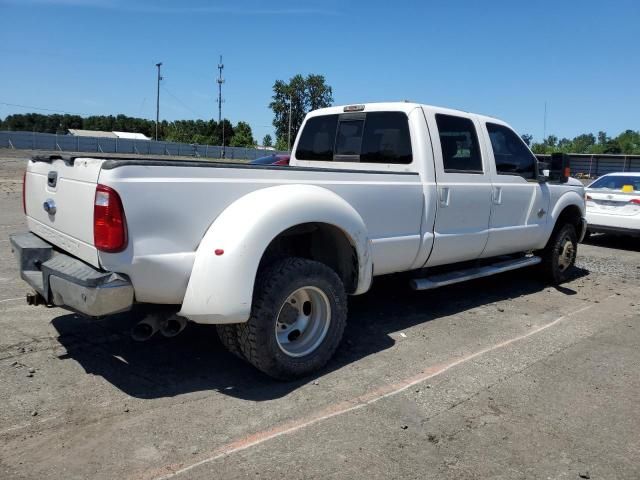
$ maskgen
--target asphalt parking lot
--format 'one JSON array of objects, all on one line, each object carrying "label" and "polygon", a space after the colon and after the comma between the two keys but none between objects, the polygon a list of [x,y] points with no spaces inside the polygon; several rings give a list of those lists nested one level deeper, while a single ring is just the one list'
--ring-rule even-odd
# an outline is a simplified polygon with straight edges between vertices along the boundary
[{"label": "asphalt parking lot", "polygon": [[20,193],[24,160],[16,156],[0,160],[0,478],[111,479],[362,478],[640,479],[640,241],[598,235],[579,247],[578,264],[571,281],[555,289],[540,283],[529,269],[428,292],[413,292],[398,278],[381,279],[369,294],[352,298],[346,337],[334,360],[319,375],[294,383],[276,383],[226,352],[218,342],[214,328],[191,325],[176,339],[155,338],[140,344],[129,339],[130,325],[143,314],[139,310],[91,322],[60,309],[27,306],[23,298],[27,288],[18,278],[7,235],[24,230]]}]

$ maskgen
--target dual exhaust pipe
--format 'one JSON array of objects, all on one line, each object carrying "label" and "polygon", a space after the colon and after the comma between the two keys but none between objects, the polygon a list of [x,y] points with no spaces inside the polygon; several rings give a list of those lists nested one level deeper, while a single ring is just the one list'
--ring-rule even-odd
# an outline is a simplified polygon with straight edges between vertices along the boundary
[{"label": "dual exhaust pipe", "polygon": [[141,321],[136,324],[131,331],[131,335],[134,340],[142,342],[150,339],[155,334],[159,332],[166,338],[174,337],[181,333],[186,327],[187,323],[187,319],[174,314],[167,317],[159,314],[149,314]]}]

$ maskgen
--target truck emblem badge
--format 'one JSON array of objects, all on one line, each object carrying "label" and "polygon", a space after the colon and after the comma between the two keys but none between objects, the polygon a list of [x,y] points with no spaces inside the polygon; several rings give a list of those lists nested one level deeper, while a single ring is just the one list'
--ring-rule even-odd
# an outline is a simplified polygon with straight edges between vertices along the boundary
[{"label": "truck emblem badge", "polygon": [[57,209],[55,203],[53,199],[48,199],[43,203],[43,207],[45,211],[46,212],[50,215],[55,215]]}]

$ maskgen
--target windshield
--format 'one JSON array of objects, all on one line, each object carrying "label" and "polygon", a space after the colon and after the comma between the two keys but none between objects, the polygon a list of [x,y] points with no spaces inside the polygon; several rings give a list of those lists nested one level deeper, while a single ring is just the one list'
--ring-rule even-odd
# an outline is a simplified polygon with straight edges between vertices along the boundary
[{"label": "windshield", "polygon": [[640,191],[640,176],[622,175],[612,175],[610,176],[603,176],[590,185],[588,188],[593,189],[603,189],[618,190],[626,192]]}]

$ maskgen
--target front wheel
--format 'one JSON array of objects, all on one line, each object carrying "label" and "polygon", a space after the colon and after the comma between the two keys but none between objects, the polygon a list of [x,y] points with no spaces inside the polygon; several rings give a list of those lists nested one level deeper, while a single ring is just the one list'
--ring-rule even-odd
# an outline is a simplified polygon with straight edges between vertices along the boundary
[{"label": "front wheel", "polygon": [[554,231],[546,247],[542,252],[542,257],[541,270],[546,279],[554,284],[558,284],[567,280],[571,269],[575,264],[577,253],[577,237],[574,225],[566,224]]},{"label": "front wheel", "polygon": [[243,356],[258,369],[277,379],[288,380],[306,375],[323,367],[331,357],[340,343],[346,323],[347,309],[346,294],[341,280],[331,268],[319,262],[300,258],[287,258],[273,264],[258,275],[253,302],[251,317],[246,323],[237,325],[238,342]]}]

